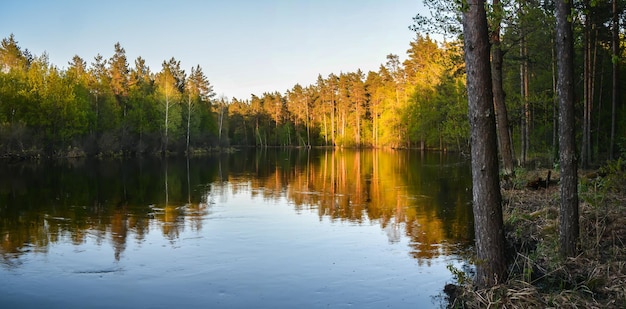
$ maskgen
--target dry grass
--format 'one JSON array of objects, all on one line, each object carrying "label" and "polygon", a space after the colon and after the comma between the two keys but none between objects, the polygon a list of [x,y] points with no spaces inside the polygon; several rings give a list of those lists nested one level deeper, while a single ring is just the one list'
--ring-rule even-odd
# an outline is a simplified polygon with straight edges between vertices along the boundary
[{"label": "dry grass", "polygon": [[[550,187],[546,189],[530,190],[519,183],[510,190],[503,191],[505,231],[507,240],[510,275],[505,282],[488,289],[477,289],[467,280],[456,290],[457,298],[450,302],[449,307],[458,308],[626,308],[626,191],[624,187],[626,173],[590,179],[581,174],[580,197],[580,255],[564,260],[558,255],[558,223],[559,195],[558,186]],[[527,178],[532,179],[537,177],[535,173]]]}]

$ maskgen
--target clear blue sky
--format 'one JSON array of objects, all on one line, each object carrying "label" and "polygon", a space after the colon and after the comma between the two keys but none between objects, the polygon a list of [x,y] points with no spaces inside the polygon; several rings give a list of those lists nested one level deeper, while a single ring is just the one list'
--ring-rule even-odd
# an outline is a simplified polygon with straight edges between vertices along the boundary
[{"label": "clear blue sky", "polygon": [[138,56],[144,57],[152,72],[160,71],[162,62],[173,57],[181,61],[181,66],[189,73],[191,66],[200,65],[218,95],[248,99],[250,95],[273,91],[285,92],[297,83],[304,85],[314,83],[319,73],[325,77],[331,73],[377,70],[389,53],[398,54],[403,60],[410,41],[416,36],[408,28],[414,16],[422,9],[422,0],[277,0],[273,1],[235,0],[226,1],[206,0],[116,0],[112,1],[70,0],[40,1],[26,0],[1,0],[0,37],[5,38],[13,33],[20,46],[38,56],[46,51],[52,64],[64,69],[75,54],[82,57],[89,65],[98,53],[108,60],[113,54],[115,42],[119,42],[125,50],[131,68]]}]

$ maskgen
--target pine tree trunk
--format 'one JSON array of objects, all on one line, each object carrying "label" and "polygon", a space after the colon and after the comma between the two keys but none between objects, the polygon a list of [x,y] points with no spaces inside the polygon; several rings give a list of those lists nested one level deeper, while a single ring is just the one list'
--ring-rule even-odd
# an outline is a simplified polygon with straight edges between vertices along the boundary
[{"label": "pine tree trunk", "polygon": [[568,19],[571,11],[571,1],[563,0],[557,0],[556,5],[556,37],[558,72],[557,88],[559,100],[559,143],[561,184],[560,193],[560,224],[559,228],[560,252],[564,257],[573,257],[576,253],[579,234],[579,218],[577,188],[577,167],[575,137],[574,88],[573,36],[571,23]]},{"label": "pine tree trunk", "polygon": [[250,145],[249,142],[249,140],[247,136],[247,125],[244,117],[243,123],[243,127],[245,143],[246,145]]},{"label": "pine tree trunk", "polygon": [[526,43],[524,38],[525,34],[522,28],[520,47],[520,56],[521,60],[520,67],[520,91],[523,109],[520,121],[521,121],[521,156],[520,160],[522,164],[526,164],[529,147],[530,117],[530,110],[528,96],[529,92],[528,85],[529,81],[528,70],[528,53]]},{"label": "pine tree trunk", "polygon": [[136,150],[138,153],[142,153],[143,151],[143,142],[142,138],[143,134],[143,102],[140,103],[139,118],[139,129],[138,127],[139,132],[139,136],[138,147],[137,145]]},{"label": "pine tree trunk", "polygon": [[472,159],[473,203],[475,233],[477,253],[476,274],[476,284],[481,287],[492,286],[506,279],[506,264],[504,252],[504,240],[498,168],[497,143],[490,64],[490,52],[489,39],[484,0],[468,0],[468,8],[463,14],[463,29],[465,41],[465,60],[466,64],[470,130],[472,145],[471,153]]},{"label": "pine tree trunk", "polygon": [[324,114],[323,121],[324,132],[325,146],[328,146],[328,135],[326,121],[326,114]]},{"label": "pine tree trunk", "polygon": [[186,146],[186,153],[188,157],[189,155],[189,150],[190,132],[190,126],[191,108],[191,98],[190,96],[188,100],[187,127]]},{"label": "pine tree trunk", "polygon": [[611,123],[610,143],[609,150],[609,156],[610,160],[614,160],[615,131],[616,121],[616,110],[619,99],[619,81],[618,77],[619,68],[618,64],[619,50],[619,23],[617,5],[617,0],[613,0],[612,7],[613,14],[612,27],[612,86]]},{"label": "pine tree trunk", "polygon": [[165,154],[167,150],[168,144],[168,131],[169,111],[169,96],[166,90],[166,97],[165,116],[165,121],[164,125],[165,125],[164,131],[165,129],[164,144],[163,153]]},{"label": "pine tree trunk", "polygon": [[[336,111],[334,97],[334,93],[331,97],[331,144],[333,146],[335,146],[336,138],[335,134],[336,130],[335,131],[336,126],[335,121]],[[330,90],[333,91],[335,90]]]},{"label": "pine tree trunk", "polygon": [[373,111],[372,116],[372,145],[375,149],[377,147],[376,136],[376,129],[377,131],[376,124],[376,119],[377,117],[375,111]]},{"label": "pine tree trunk", "polygon": [[[587,15],[584,29],[583,40],[583,106],[583,113],[582,136],[582,140],[580,160],[581,160],[580,164],[583,169],[587,167],[588,163],[588,145],[589,141],[588,137],[589,125],[589,113],[588,113],[590,101],[590,64],[591,60],[590,51],[590,22]],[[588,5],[588,1],[584,2]]]},{"label": "pine tree trunk", "polygon": [[[494,105],[496,116],[496,122],[500,152],[502,159],[502,168],[505,175],[509,175],[513,174],[514,162],[509,133],[508,113],[505,102],[505,95],[503,87],[502,70],[503,58],[500,43],[500,23],[498,19],[492,33],[491,40],[493,45],[491,50],[492,56],[492,77],[493,87]],[[493,5],[495,9],[501,12],[500,4],[500,0],[493,0]]]},{"label": "pine tree trunk", "polygon": [[357,100],[356,105],[356,127],[356,133],[355,138],[357,148],[358,147],[360,147],[360,123],[359,106],[360,104]]},{"label": "pine tree trunk", "polygon": [[[601,117],[603,97],[602,95],[604,91],[603,92],[604,80],[604,66],[605,65],[601,64],[600,80],[599,85],[600,88],[598,92],[599,93],[597,103],[598,101],[597,115],[597,119],[595,140],[596,150],[593,155],[597,158],[598,154],[600,150],[600,142],[599,142],[601,127],[602,117]],[[592,149],[594,148],[592,145]]]},{"label": "pine tree trunk", "polygon": [[306,119],[307,139],[307,147],[309,147],[311,146],[310,141],[310,121],[309,106],[308,99],[306,102]]},{"label": "pine tree trunk", "polygon": [[220,147],[222,144],[222,133],[223,127],[224,109],[225,109],[223,105],[221,105],[225,103],[221,102],[220,101],[219,119],[219,123],[218,121],[219,126],[218,133],[218,140]]},{"label": "pine tree trunk", "polygon": [[555,53],[556,53],[554,46],[554,40],[551,40],[552,46],[551,50],[552,62],[552,84],[554,96],[553,101],[553,109],[552,124],[553,122],[552,131],[552,139],[553,157],[552,155],[553,162],[557,162],[559,154],[558,149],[558,108],[559,100],[557,94],[557,74],[556,70],[557,62]]},{"label": "pine tree trunk", "polygon": [[[584,39],[584,83],[585,87],[584,104],[583,140],[581,151],[581,168],[586,169],[592,161],[591,129],[592,125],[592,114],[595,95],[595,81],[597,50],[597,31],[590,20],[590,16],[587,16],[586,19]],[[587,1],[586,1],[585,5],[590,6],[592,5]]]}]

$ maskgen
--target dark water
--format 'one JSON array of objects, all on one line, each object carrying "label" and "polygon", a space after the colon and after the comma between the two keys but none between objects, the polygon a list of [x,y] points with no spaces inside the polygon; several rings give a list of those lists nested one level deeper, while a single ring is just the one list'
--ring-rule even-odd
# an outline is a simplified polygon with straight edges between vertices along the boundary
[{"label": "dark water", "polygon": [[0,164],[0,308],[172,308],[385,308],[427,308],[440,306],[438,297],[445,283],[453,279],[446,265],[465,265],[464,254],[473,241],[470,170],[466,162],[454,156],[435,153],[372,151],[275,150],[270,149],[195,159],[100,161],[70,161],[47,163]]}]

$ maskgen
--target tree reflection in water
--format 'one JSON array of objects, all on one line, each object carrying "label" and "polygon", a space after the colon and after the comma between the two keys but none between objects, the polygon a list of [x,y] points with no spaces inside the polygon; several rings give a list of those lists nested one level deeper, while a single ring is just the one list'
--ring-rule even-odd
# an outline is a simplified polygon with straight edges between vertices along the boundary
[{"label": "tree reflection in water", "polygon": [[122,257],[128,238],[141,242],[150,232],[158,230],[173,244],[185,228],[201,233],[203,221],[210,213],[212,204],[228,202],[227,190],[233,194],[247,194],[270,201],[286,198],[298,214],[307,211],[317,212],[320,219],[358,224],[378,224],[393,244],[408,236],[412,256],[422,263],[442,255],[455,254],[473,241],[470,180],[468,165],[454,155],[402,151],[354,151],[348,150],[262,149],[195,159],[142,159],[119,161],[98,161],[84,160],[48,163],[30,163],[0,166],[0,206],[0,253],[3,263],[11,267],[19,265],[21,254],[34,251],[46,253],[51,243],[66,242],[81,244],[90,239],[99,244],[108,241],[113,247],[116,261]]}]

